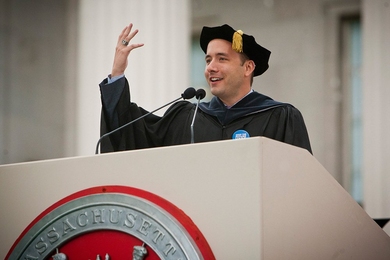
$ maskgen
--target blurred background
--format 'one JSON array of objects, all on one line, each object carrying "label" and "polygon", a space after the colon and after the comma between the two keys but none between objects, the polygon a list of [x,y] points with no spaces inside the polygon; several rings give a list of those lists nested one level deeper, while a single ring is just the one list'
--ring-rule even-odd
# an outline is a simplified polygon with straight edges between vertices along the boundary
[{"label": "blurred background", "polygon": [[390,106],[388,100],[390,89],[390,0],[142,0],[33,0],[0,0],[0,164],[8,164],[67,157],[93,155],[99,134],[101,104],[98,84],[110,73],[117,38],[122,29],[131,22],[141,31],[132,42],[143,42],[145,46],[131,52],[126,75],[131,86],[132,100],[150,111],[176,98],[189,86],[209,90],[204,80],[204,55],[199,46],[199,35],[203,26],[216,26],[226,23],[255,37],[260,44],[271,50],[270,69],[254,81],[254,89],[279,101],[291,103],[301,111],[305,119],[315,157],[372,217],[378,218],[390,216],[390,141]]}]

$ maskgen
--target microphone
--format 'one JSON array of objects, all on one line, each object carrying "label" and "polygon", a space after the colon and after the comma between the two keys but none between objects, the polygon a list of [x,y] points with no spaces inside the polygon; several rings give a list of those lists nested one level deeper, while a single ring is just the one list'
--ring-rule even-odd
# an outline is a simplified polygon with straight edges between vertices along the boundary
[{"label": "microphone", "polygon": [[189,99],[193,98],[196,94],[196,92],[194,88],[193,87],[189,87],[180,95],[182,96],[158,108],[139,117],[115,129],[101,136],[98,141],[96,147],[95,154],[96,154],[100,153],[98,152],[99,146],[103,138],[104,138],[128,126],[145,117],[169,105],[181,99]]},{"label": "microphone", "polygon": [[204,89],[198,89],[195,94],[196,99],[198,100],[197,103],[194,114],[191,126],[191,143],[194,143],[194,125],[195,119],[199,105],[201,99],[203,99],[206,95],[206,93]]},{"label": "microphone", "polygon": [[195,95],[196,99],[200,100],[204,98],[206,95],[206,91],[203,89],[197,89]]}]

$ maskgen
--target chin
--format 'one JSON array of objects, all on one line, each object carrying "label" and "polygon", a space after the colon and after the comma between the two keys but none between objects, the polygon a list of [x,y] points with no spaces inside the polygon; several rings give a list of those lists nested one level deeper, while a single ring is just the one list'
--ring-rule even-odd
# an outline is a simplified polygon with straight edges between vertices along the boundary
[{"label": "chin", "polygon": [[210,88],[210,91],[212,95],[217,96],[218,96],[219,92],[216,90],[212,88]]},{"label": "chin", "polygon": [[210,89],[210,92],[214,95],[218,95],[218,93],[222,92],[220,91],[220,87],[219,86],[215,86],[209,85]]}]

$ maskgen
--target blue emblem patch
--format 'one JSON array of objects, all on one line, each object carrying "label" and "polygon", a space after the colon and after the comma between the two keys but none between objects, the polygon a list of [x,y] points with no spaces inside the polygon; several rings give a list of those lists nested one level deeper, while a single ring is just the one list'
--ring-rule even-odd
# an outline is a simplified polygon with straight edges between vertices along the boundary
[{"label": "blue emblem patch", "polygon": [[248,132],[244,130],[238,130],[234,132],[232,136],[232,139],[240,139],[249,138],[250,136]]}]

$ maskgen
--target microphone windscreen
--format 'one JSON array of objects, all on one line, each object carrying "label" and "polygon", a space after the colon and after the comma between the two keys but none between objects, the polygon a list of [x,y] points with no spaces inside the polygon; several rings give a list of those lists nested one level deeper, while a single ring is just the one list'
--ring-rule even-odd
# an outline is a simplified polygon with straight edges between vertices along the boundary
[{"label": "microphone windscreen", "polygon": [[206,93],[204,89],[200,89],[196,90],[196,95],[195,93],[196,99],[200,99],[200,100],[204,98],[206,95]]},{"label": "microphone windscreen", "polygon": [[196,93],[196,90],[192,87],[190,87],[186,89],[181,95],[183,99],[190,99],[194,97]]}]

